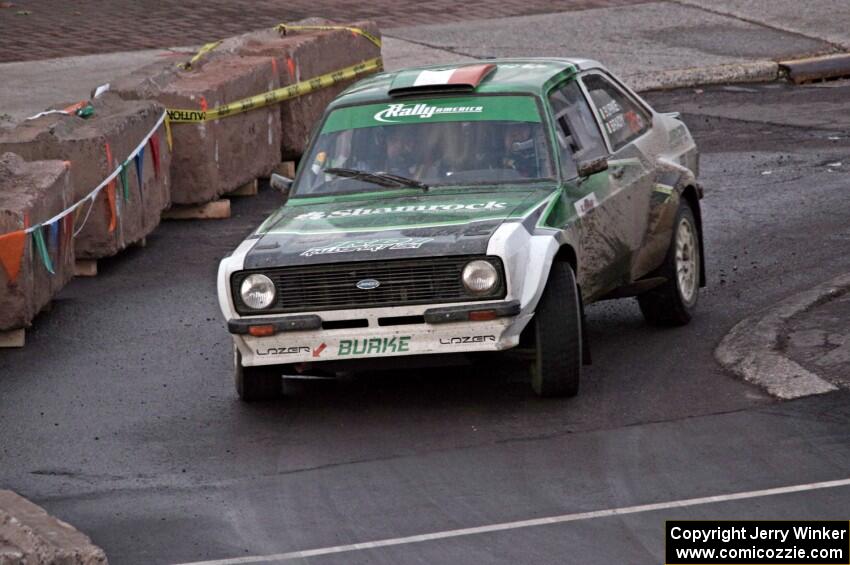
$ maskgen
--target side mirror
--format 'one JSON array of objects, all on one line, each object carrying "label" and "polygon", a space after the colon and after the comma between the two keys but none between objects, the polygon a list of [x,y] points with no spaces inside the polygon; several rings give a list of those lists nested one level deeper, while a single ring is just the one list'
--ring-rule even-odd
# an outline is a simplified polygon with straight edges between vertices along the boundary
[{"label": "side mirror", "polygon": [[603,157],[591,160],[579,161],[577,165],[577,172],[579,177],[587,177],[593,174],[604,171],[608,169],[608,162],[606,157]]},{"label": "side mirror", "polygon": [[288,196],[290,190],[293,182],[293,180],[287,177],[274,173],[270,176],[270,185],[273,189],[277,190],[283,194]]}]

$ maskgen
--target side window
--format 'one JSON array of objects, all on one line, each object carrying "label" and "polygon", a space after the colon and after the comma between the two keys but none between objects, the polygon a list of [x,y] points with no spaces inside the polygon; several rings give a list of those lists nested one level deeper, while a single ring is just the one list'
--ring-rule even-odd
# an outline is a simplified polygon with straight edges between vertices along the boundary
[{"label": "side window", "polygon": [[647,131],[651,124],[651,117],[646,111],[602,75],[592,74],[581,78],[596,108],[597,114],[615,151]]},{"label": "side window", "polygon": [[551,92],[549,98],[556,124],[556,132],[558,139],[562,172],[563,178],[571,178],[577,175],[576,162],[596,159],[607,156],[605,144],[589,105],[583,95],[577,82],[573,80],[565,85]]}]

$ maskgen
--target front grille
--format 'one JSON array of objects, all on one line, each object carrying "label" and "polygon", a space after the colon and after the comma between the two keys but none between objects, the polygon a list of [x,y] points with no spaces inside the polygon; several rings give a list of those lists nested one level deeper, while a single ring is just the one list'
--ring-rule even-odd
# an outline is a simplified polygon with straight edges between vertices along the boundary
[{"label": "front grille", "polygon": [[[502,262],[498,257],[464,256],[328,264],[251,270],[234,273],[231,278],[231,287],[237,311],[241,314],[259,314],[321,311],[360,308],[386,307],[499,299],[504,297],[506,292]],[[500,274],[500,283],[492,293],[484,296],[471,296],[465,290],[461,281],[462,270],[468,261],[482,258],[492,263]],[[242,301],[238,291],[243,279],[253,273],[263,273],[274,282],[277,292],[275,303],[270,307],[261,311],[249,309]],[[355,285],[365,279],[376,279],[380,284],[377,288],[364,290]]]}]

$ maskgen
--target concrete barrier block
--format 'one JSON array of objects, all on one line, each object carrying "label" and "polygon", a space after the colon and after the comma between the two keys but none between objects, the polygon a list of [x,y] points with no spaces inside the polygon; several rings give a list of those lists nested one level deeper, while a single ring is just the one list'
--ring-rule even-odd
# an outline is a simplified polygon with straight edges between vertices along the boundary
[{"label": "concrete barrier block", "polygon": [[102,549],[94,545],[90,538],[67,523],[49,515],[45,510],[13,492],[6,490],[0,490],[0,563],[10,563],[26,565],[107,565],[107,558]]},{"label": "concrete barrier block", "polygon": [[[173,124],[174,148],[172,167],[172,203],[177,204],[198,204],[211,201],[258,177],[268,176],[273,166],[279,161],[280,133],[280,110],[278,104],[216,120],[195,124]],[[171,80],[164,81],[159,73],[155,80],[145,80],[139,75],[115,82],[111,90],[126,98],[135,99],[151,97],[152,89],[157,90],[154,98],[168,108],[181,109],[197,109],[212,108],[275,89],[279,84],[272,57],[252,57],[218,56],[209,59],[189,70],[171,74]],[[160,66],[151,66],[149,72],[160,73]]]},{"label": "concrete barrier block", "polygon": [[189,59],[191,54],[184,57],[171,57],[145,65],[133,71],[110,80],[110,86],[109,91],[120,95],[124,98],[132,100],[155,100],[161,91],[176,79],[182,71],[177,65],[181,62]]},{"label": "concrete barrier block", "polygon": [[[0,154],[0,235],[17,231],[23,228],[26,222],[33,225],[49,220],[73,203],[72,177],[70,167],[63,161],[40,161],[28,162],[19,156],[11,153]],[[74,241],[60,241],[58,246],[51,242],[46,229],[44,233],[55,273],[51,275],[45,268],[34,249],[31,239],[27,236],[24,246],[18,275],[13,282],[4,268],[0,267],[0,331],[26,327],[36,315],[73,276],[74,264]]]},{"label": "concrete barrier block", "polygon": [[[163,107],[152,101],[128,101],[112,94],[107,94],[92,101],[95,113],[87,119],[56,113],[25,121],[13,129],[0,132],[0,151],[13,151],[28,160],[55,159],[70,161],[73,173],[75,201],[82,199],[104,180],[115,168],[118,162],[124,162],[151,130],[164,111]],[[110,231],[111,213],[106,189],[100,192],[81,232],[77,238],[75,247],[78,259],[94,259],[113,255],[153,231],[159,223],[161,212],[170,205],[170,171],[171,153],[168,149],[165,129],[162,125],[158,127],[156,141],[159,160],[159,174],[155,170],[151,144],[146,144],[142,161],[142,186],[140,190],[135,163],[131,163],[127,177],[129,184],[129,200],[123,200],[118,180],[117,221],[114,231]],[[107,163],[106,145],[110,146],[113,162]]]},{"label": "concrete barrier block", "polygon": [[[380,48],[365,38],[346,30],[289,32],[284,37],[272,28],[235,37],[224,41],[220,47],[222,52],[232,51],[245,56],[274,57],[277,63],[280,84],[284,86],[316,77],[380,56]],[[281,158],[286,159],[298,159],[305,150],[311,133],[326,107],[337,95],[355,81],[347,81],[280,104],[282,129]],[[368,20],[342,24],[321,19],[309,19],[291,25],[341,25],[360,28],[380,38],[380,33],[376,24]]]}]

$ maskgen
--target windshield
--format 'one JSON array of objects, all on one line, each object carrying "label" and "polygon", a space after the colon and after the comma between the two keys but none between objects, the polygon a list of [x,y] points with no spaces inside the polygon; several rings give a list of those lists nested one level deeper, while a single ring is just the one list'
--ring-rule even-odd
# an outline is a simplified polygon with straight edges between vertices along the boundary
[{"label": "windshield", "polygon": [[[510,184],[552,179],[555,174],[547,137],[535,99],[530,96],[479,96],[364,105],[336,109],[328,116],[305,162],[293,194],[302,196],[369,191],[402,186],[436,187],[449,185]],[[417,183],[390,182],[374,176],[387,173]],[[357,175],[353,172],[373,174]]]}]

